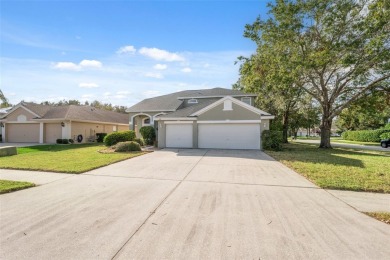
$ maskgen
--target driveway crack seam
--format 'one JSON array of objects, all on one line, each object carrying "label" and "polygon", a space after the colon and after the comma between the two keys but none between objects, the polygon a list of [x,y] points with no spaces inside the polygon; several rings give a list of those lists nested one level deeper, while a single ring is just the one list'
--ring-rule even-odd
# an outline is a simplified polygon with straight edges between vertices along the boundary
[{"label": "driveway crack seam", "polygon": [[207,150],[195,164],[188,172],[184,177],[183,179],[179,181],[177,185],[171,190],[157,206],[153,211],[151,211],[149,215],[135,231],[125,242],[114,255],[111,259],[112,260],[116,258],[125,246],[125,245],[129,243],[133,237],[137,234],[146,223],[156,212],[160,207],[175,191],[183,182],[203,158],[207,153],[210,150]]}]

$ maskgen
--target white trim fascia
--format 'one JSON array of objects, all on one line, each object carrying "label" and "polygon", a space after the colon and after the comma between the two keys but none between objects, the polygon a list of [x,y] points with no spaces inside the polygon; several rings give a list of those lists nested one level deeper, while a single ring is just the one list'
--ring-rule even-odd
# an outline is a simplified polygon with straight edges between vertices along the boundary
[{"label": "white trim fascia", "polygon": [[264,119],[273,119],[276,117],[272,115],[262,115],[261,118]]},{"label": "white trim fascia", "polygon": [[194,121],[198,120],[196,118],[180,117],[180,118],[178,117],[176,118],[156,118],[155,121],[173,121],[171,120],[176,121]]},{"label": "white trim fascia", "polygon": [[[225,95],[216,95],[212,96],[197,96],[183,97],[179,97],[176,99],[196,99],[213,98],[221,98],[228,97]],[[229,95],[227,96],[236,97],[257,97],[257,95],[255,94],[241,94],[239,95]]]},{"label": "white trim fascia", "polygon": [[267,113],[259,109],[245,103],[241,101],[230,96],[227,96],[213,103],[208,106],[190,115],[191,116],[198,116],[217,106],[221,104],[226,100],[231,100],[232,102],[253,112],[260,115]]},{"label": "white trim fascia", "polygon": [[6,116],[10,115],[12,113],[19,108],[23,108],[24,109],[30,113],[38,117],[42,117],[29,109],[22,105],[22,103],[20,103],[7,112]]},{"label": "white trim fascia", "polygon": [[137,113],[152,112],[173,112],[177,110],[150,110],[134,111],[129,111],[128,109],[124,111],[127,113]]},{"label": "white trim fascia", "polygon": [[3,121],[3,122],[8,124],[9,123],[16,124],[14,123],[19,124],[39,124],[39,122],[33,121],[22,121],[24,122],[18,121]]},{"label": "white trim fascia", "polygon": [[200,120],[202,121],[197,121],[197,123],[202,124],[260,124],[261,122],[261,120],[208,120],[210,121]]},{"label": "white trim fascia", "polygon": [[169,124],[167,125],[172,124],[193,124],[193,121],[165,121],[164,124]]}]

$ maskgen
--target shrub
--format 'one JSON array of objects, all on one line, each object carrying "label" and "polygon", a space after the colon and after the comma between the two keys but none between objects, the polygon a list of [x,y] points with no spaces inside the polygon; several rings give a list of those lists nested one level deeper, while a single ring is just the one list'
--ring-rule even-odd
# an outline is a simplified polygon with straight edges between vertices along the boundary
[{"label": "shrub", "polygon": [[0,142],[2,142],[2,135],[0,133]]},{"label": "shrub", "polygon": [[102,143],[104,139],[104,137],[108,134],[106,133],[96,133],[97,138],[96,141],[100,143]]},{"label": "shrub", "polygon": [[144,142],[143,139],[139,138],[135,138],[134,141],[138,143],[140,146],[144,146]]},{"label": "shrub", "polygon": [[390,132],[390,130],[384,129],[379,129],[375,130],[369,130],[351,131],[347,131],[342,134],[342,138],[346,140],[354,141],[369,142],[380,142],[381,138],[381,135],[385,133]]},{"label": "shrub", "polygon": [[383,127],[383,129],[390,130],[390,123],[387,124]]},{"label": "shrub", "polygon": [[283,136],[282,131],[276,131],[264,130],[262,133],[262,145],[263,149],[270,150],[278,151],[282,150],[282,144]]},{"label": "shrub", "polygon": [[134,141],[129,141],[127,142],[120,142],[116,144],[115,148],[115,152],[122,152],[137,151],[141,151],[141,148],[140,144]]},{"label": "shrub", "polygon": [[72,144],[74,143],[74,140],[72,139],[68,139],[69,143]]},{"label": "shrub", "polygon": [[69,144],[69,139],[57,139],[56,142],[58,144]]},{"label": "shrub", "polygon": [[380,137],[382,140],[386,139],[390,139],[390,132],[387,132],[382,134],[381,133]]},{"label": "shrub", "polygon": [[140,128],[140,132],[144,140],[147,145],[153,145],[154,140],[155,142],[156,133],[155,135],[155,130],[153,126],[145,126]]},{"label": "shrub", "polygon": [[105,136],[103,140],[106,146],[111,146],[116,144],[120,142],[132,141],[136,138],[135,133],[135,132],[131,130],[127,130],[129,131],[115,132],[111,133]]}]

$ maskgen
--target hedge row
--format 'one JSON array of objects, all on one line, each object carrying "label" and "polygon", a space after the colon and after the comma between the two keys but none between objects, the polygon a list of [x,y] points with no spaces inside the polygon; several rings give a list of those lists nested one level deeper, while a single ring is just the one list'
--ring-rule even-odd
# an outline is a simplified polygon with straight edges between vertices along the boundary
[{"label": "hedge row", "polygon": [[271,150],[278,151],[282,150],[282,147],[283,135],[282,131],[276,131],[264,130],[262,133],[262,148],[266,150]]},{"label": "hedge row", "polygon": [[116,144],[120,142],[133,141],[136,137],[135,132],[131,130],[127,130],[129,131],[115,132],[111,133],[105,136],[103,140],[106,146],[111,146]]},{"label": "hedge row", "polygon": [[368,142],[380,142],[382,134],[390,132],[390,129],[378,129],[376,130],[369,130],[351,131],[347,131],[342,133],[342,138],[345,140],[355,141]]},{"label": "hedge row", "polygon": [[390,131],[385,133],[384,133],[380,135],[380,137],[382,140],[389,139],[390,139]]}]

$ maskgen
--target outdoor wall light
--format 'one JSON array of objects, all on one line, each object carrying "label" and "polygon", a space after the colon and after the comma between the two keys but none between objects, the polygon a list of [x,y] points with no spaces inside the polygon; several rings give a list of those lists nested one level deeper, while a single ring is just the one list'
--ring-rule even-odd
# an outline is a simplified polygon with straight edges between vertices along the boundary
[{"label": "outdoor wall light", "polygon": [[61,126],[64,127],[65,127],[65,123],[63,122],[61,122]]}]

